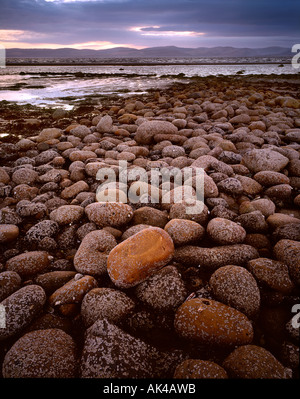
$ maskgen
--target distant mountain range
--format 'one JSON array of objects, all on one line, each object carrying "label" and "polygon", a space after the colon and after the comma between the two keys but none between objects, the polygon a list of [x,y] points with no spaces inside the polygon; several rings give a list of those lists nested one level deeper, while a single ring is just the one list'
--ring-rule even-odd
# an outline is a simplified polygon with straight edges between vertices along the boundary
[{"label": "distant mountain range", "polygon": [[193,48],[184,48],[173,46],[165,46],[161,47],[151,47],[139,50],[133,48],[121,47],[103,50],[77,49],[70,48],[48,49],[19,49],[17,48],[7,49],[6,54],[7,58],[138,58],[177,57],[197,58],[202,57],[287,57],[292,55],[291,49],[282,47],[248,48],[222,47],[215,47],[209,48],[205,47]]}]

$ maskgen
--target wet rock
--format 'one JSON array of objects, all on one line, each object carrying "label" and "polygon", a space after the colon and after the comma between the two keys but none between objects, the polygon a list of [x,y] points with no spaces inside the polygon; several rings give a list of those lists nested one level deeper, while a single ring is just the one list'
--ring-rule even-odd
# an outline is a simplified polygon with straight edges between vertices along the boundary
[{"label": "wet rock", "polygon": [[10,349],[5,356],[3,364],[3,374],[4,378],[72,378],[76,377],[77,370],[76,347],[75,343],[70,335],[59,329],[48,329],[29,332],[21,337]]},{"label": "wet rock", "polygon": [[98,319],[87,331],[87,332],[81,359],[81,378],[159,378],[166,378],[169,374],[174,372],[174,363],[179,362],[180,356],[175,353],[175,356],[170,354],[158,351],[157,349],[141,340],[130,335],[105,319]]},{"label": "wet rock", "polygon": [[96,230],[87,234],[83,239],[74,257],[74,266],[77,271],[81,273],[86,274],[98,276],[106,273],[107,263],[107,258],[110,252],[117,244],[116,240],[112,234],[104,230]]},{"label": "wet rock", "polygon": [[32,185],[36,180],[38,176],[38,173],[35,171],[29,168],[24,168],[26,167],[18,169],[13,173],[12,177],[12,181],[18,185],[19,184],[25,184]]},{"label": "wet rock", "polygon": [[211,361],[206,360],[192,359],[188,359],[179,364],[176,368],[174,374],[174,379],[227,379],[228,376],[225,370],[219,365]]},{"label": "wet rock", "polygon": [[134,225],[145,224],[151,226],[157,227],[164,228],[166,224],[167,224],[169,219],[167,214],[164,212],[160,210],[151,208],[151,207],[146,206],[138,209],[133,212],[133,215],[132,222]]},{"label": "wet rock", "polygon": [[211,239],[215,242],[222,245],[231,244],[238,244],[243,242],[246,236],[246,232],[244,228],[238,224],[227,219],[223,218],[215,218],[211,219],[207,226],[207,232]]},{"label": "wet rock", "polygon": [[6,311],[5,315],[6,327],[0,329],[0,340],[2,340],[20,333],[25,327],[29,325],[42,309],[46,301],[46,295],[43,289],[37,285],[30,285],[21,288],[13,293],[2,301],[0,305],[4,306]]},{"label": "wet rock", "polygon": [[207,344],[221,346],[225,346],[244,345],[252,342],[253,336],[253,328],[251,322],[244,314],[233,308],[216,301],[200,298],[196,298],[184,302],[177,310],[174,323],[176,331],[181,337],[195,341],[201,344]]},{"label": "wet rock", "polygon": [[150,144],[155,136],[159,134],[169,136],[175,135],[178,131],[177,127],[170,122],[164,121],[152,120],[154,121],[146,121],[139,126],[136,132],[135,137],[136,142],[140,144]]},{"label": "wet rock", "polygon": [[29,277],[39,273],[46,270],[50,265],[50,257],[48,253],[44,251],[29,251],[31,252],[26,252],[11,258],[6,262],[6,269],[18,273],[22,277]]},{"label": "wet rock", "polygon": [[133,311],[135,304],[124,292],[109,288],[94,288],[84,296],[81,306],[81,313],[84,323],[87,328],[94,324],[99,319],[106,319],[113,323],[117,323],[129,315]]},{"label": "wet rock", "polygon": [[18,224],[22,223],[22,219],[14,210],[7,207],[0,209],[0,223],[3,224],[20,225]]},{"label": "wet rock", "polygon": [[163,230],[157,227],[151,227],[135,234],[115,247],[110,253],[107,260],[107,271],[112,281],[117,287],[126,288],[135,286],[149,277],[155,272],[167,264],[172,258],[174,250],[174,245],[170,236]]},{"label": "wet rock", "polygon": [[97,281],[91,276],[87,275],[85,276],[76,274],[73,279],[70,280],[65,284],[52,293],[52,294],[48,299],[50,306],[55,307],[59,307],[63,305],[76,304],[80,304],[86,293],[92,289],[97,287]]},{"label": "wet rock", "polygon": [[296,224],[300,223],[300,219],[294,217],[286,214],[280,213],[274,213],[267,218],[267,222],[272,229],[275,229],[282,226],[287,226],[291,224]]},{"label": "wet rock", "polygon": [[181,219],[172,219],[166,224],[164,228],[166,232],[170,235],[175,245],[182,245],[201,240],[204,236],[205,230],[201,225],[195,222],[189,220]]},{"label": "wet rock", "polygon": [[50,213],[50,219],[56,222],[60,225],[64,225],[77,222],[80,220],[84,213],[84,209],[80,206],[76,205],[63,205],[58,208],[54,210]]},{"label": "wet rock", "polygon": [[18,273],[17,273],[13,271],[4,271],[0,273],[0,301],[2,301],[7,297],[14,293],[16,291],[21,288],[21,278]]},{"label": "wet rock", "polygon": [[266,187],[272,186],[280,184],[289,184],[290,181],[288,177],[282,173],[271,171],[265,171],[265,170],[255,174],[253,177],[257,182]]},{"label": "wet rock", "polygon": [[112,118],[108,115],[104,115],[99,121],[96,127],[96,130],[100,133],[107,133],[111,132],[113,127],[113,123]]},{"label": "wet rock", "polygon": [[234,178],[228,178],[219,182],[217,185],[219,191],[224,192],[230,195],[241,195],[243,192],[243,187],[241,183],[238,179]]},{"label": "wet rock", "polygon": [[41,203],[34,203],[30,201],[26,200],[23,200],[19,201],[16,207],[16,210],[17,214],[23,218],[28,217],[32,217],[41,218],[47,213],[47,209],[45,205]]},{"label": "wet rock", "polygon": [[35,279],[35,283],[43,288],[47,295],[51,294],[65,284],[70,280],[75,277],[76,273],[75,271],[50,271],[50,272],[38,275]]},{"label": "wet rock", "polygon": [[266,219],[267,218],[275,213],[276,207],[274,203],[274,202],[269,199],[265,198],[259,198],[261,199],[256,199],[252,201],[243,201],[239,208],[239,210],[240,214],[251,213],[251,212],[260,211],[263,215]]},{"label": "wet rock", "polygon": [[243,157],[243,163],[247,166],[249,170],[255,173],[262,171],[273,171],[278,172],[284,168],[289,163],[289,159],[278,152],[267,149],[253,149],[253,150],[246,152]]},{"label": "wet rock", "polygon": [[135,289],[135,293],[138,299],[155,310],[164,311],[174,310],[183,303],[187,295],[187,291],[184,282],[175,266],[166,266],[145,281],[137,285]]},{"label": "wet rock", "polygon": [[289,269],[289,273],[294,284],[300,285],[300,262],[299,258],[300,244],[298,241],[283,239],[278,241],[274,248],[274,254],[277,259],[281,261],[287,265]]},{"label": "wet rock", "polygon": [[247,266],[248,270],[252,273],[259,283],[272,289],[276,291],[282,292],[284,294],[288,294],[292,292],[294,285],[290,279],[288,267],[284,263],[272,259],[262,258],[258,258],[248,262]]},{"label": "wet rock", "polygon": [[[260,307],[260,292],[257,284],[253,276],[244,267],[228,265],[221,267],[214,272],[209,280],[209,284],[212,290],[213,295],[215,299],[236,309],[245,314],[248,318],[252,319],[257,315]],[[248,262],[254,262],[256,260]]]},{"label": "wet rock", "polygon": [[25,236],[26,240],[30,243],[37,243],[46,237],[51,237],[55,236],[58,232],[59,231],[59,227],[58,223],[52,220],[44,220],[40,222],[39,222],[30,228],[27,232]]},{"label": "wet rock", "polygon": [[80,192],[87,191],[89,190],[89,186],[85,181],[81,180],[80,180],[70,186],[65,188],[61,193],[61,197],[64,199],[69,199],[74,197],[80,193]]},{"label": "wet rock", "polygon": [[115,227],[119,227],[125,225],[130,222],[133,216],[133,211],[130,205],[122,203],[112,202],[114,203],[105,202],[101,203],[97,202],[89,205],[85,208],[85,212],[87,216],[90,221],[101,227],[110,226]]},{"label": "wet rock", "polygon": [[49,141],[47,140],[57,139],[61,137],[62,133],[61,129],[55,128],[45,128],[47,129],[43,129],[39,134],[37,138],[37,142],[39,143]]},{"label": "wet rock", "polygon": [[191,266],[199,266],[211,271],[223,266],[230,265],[236,265],[241,266],[248,261],[259,257],[257,250],[253,247],[243,244],[234,244],[236,245],[231,245],[208,248],[204,248],[195,246],[187,245],[175,249],[173,260],[184,265]]},{"label": "wet rock", "polygon": [[13,241],[19,236],[19,227],[13,224],[0,224],[0,244]]},{"label": "wet rock", "polygon": [[249,233],[266,232],[268,229],[268,224],[266,221],[264,216],[261,211],[257,210],[258,211],[255,211],[243,214],[235,218],[235,222],[241,224],[245,230]]},{"label": "wet rock", "polygon": [[223,366],[231,378],[254,379],[283,379],[288,378],[288,374],[283,365],[268,351],[262,347],[254,345],[244,345],[237,348],[227,357],[223,363]]}]

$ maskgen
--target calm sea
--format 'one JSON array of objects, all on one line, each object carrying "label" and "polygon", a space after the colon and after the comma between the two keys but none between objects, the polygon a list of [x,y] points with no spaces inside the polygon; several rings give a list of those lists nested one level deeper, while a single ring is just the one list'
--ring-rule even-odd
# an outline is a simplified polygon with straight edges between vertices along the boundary
[{"label": "calm sea", "polygon": [[43,107],[59,107],[70,109],[88,97],[95,104],[99,103],[104,95],[123,95],[142,94],[151,89],[161,89],[176,81],[178,82],[185,81],[189,78],[198,76],[203,77],[212,75],[217,76],[222,75],[299,74],[298,70],[293,68],[287,60],[266,58],[254,59],[228,59],[223,58],[215,59],[208,58],[204,59],[171,59],[101,60],[99,65],[89,61],[89,65],[85,65],[86,60],[76,60],[77,65],[73,65],[75,60],[63,60],[70,65],[62,65],[62,60],[49,60],[45,59],[39,60],[39,65],[19,65],[23,60],[18,60],[19,64],[0,69],[0,100],[12,101],[21,104],[31,104]]}]

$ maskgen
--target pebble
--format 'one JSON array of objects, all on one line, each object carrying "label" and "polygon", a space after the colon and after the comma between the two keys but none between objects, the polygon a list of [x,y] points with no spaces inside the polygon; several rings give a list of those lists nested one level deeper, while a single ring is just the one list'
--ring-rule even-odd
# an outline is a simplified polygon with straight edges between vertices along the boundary
[{"label": "pebble", "polygon": [[38,177],[38,173],[32,169],[23,167],[25,168],[22,168],[18,169],[13,173],[12,177],[12,181],[16,184],[25,184],[32,185],[36,181]]},{"label": "pebble", "polygon": [[76,355],[76,346],[72,337],[60,329],[46,329],[44,330],[33,331],[24,335],[16,341],[6,354],[3,363],[3,378],[76,378],[78,365]]},{"label": "pebble", "polygon": [[79,275],[80,276],[75,275],[73,279],[70,280],[65,284],[52,293],[48,300],[50,306],[54,307],[58,306],[71,304],[75,304],[79,303],[80,304],[86,293],[92,289],[97,287],[97,282],[92,276],[86,275],[87,276]]},{"label": "pebble", "polygon": [[241,226],[245,229],[247,233],[264,233],[268,231],[268,224],[263,214],[260,210],[256,210],[258,211],[255,211],[243,214],[235,218],[235,222],[241,224]]},{"label": "pebble", "polygon": [[272,259],[262,258],[258,258],[249,261],[247,265],[248,270],[250,271],[260,284],[263,284],[269,288],[273,290],[278,291],[284,294],[288,294],[293,291],[294,285],[290,279],[288,267],[284,263]]},{"label": "pebble", "polygon": [[100,276],[106,273],[107,265],[107,259],[110,252],[117,244],[117,242],[113,235],[109,232],[104,230],[95,230],[88,233],[83,239],[74,257],[74,266],[76,270],[80,273],[87,274],[94,276]]},{"label": "pebble", "polygon": [[[258,314],[260,307],[260,291],[253,275],[243,267],[239,266],[228,265],[219,268],[212,274],[209,281],[209,285],[212,291],[212,293],[215,299],[238,310],[246,315],[249,319],[253,319]],[[257,260],[253,260],[247,263],[255,262]]]},{"label": "pebble", "polygon": [[152,120],[154,121],[146,121],[139,126],[136,132],[135,137],[136,142],[143,145],[151,143],[155,135],[163,135],[167,137],[177,134],[178,130],[176,126],[170,122],[164,121]]},{"label": "pebble", "polygon": [[143,282],[137,285],[135,289],[135,294],[140,301],[158,311],[166,312],[167,311],[174,310],[183,303],[187,295],[187,290],[179,272],[175,266],[169,265],[171,266],[166,266]]},{"label": "pebble", "polygon": [[207,233],[212,240],[216,243],[221,245],[234,244],[238,244],[244,241],[246,236],[246,232],[244,228],[238,224],[234,222],[224,218],[214,218],[209,221],[207,228]]},{"label": "pebble", "polygon": [[81,180],[80,180],[70,186],[65,188],[61,193],[61,198],[66,199],[70,199],[76,196],[80,193],[84,191],[88,191],[89,190],[89,186],[85,181]]},{"label": "pebble", "polygon": [[99,319],[106,319],[113,323],[117,323],[129,315],[134,310],[135,306],[135,302],[123,292],[112,288],[94,288],[87,293],[84,297],[81,304],[81,313],[85,326],[89,327],[95,323]]},{"label": "pebble", "polygon": [[181,337],[195,341],[200,344],[223,346],[228,346],[243,345],[251,343],[253,338],[253,328],[251,322],[244,314],[233,308],[216,301],[203,298],[195,298],[185,302],[177,309],[174,322],[175,329]]},{"label": "pebble", "polygon": [[230,378],[247,379],[284,379],[289,378],[289,374],[282,364],[267,350],[261,346],[251,345],[244,345],[237,348],[224,360],[223,365],[224,368],[227,372]]},{"label": "pebble", "polygon": [[290,178],[282,173],[281,173],[273,171],[261,171],[257,173],[252,177],[257,181],[257,182],[263,186],[267,187],[276,185],[281,184],[289,184],[290,182]]},{"label": "pebble", "polygon": [[272,229],[276,229],[276,228],[292,224],[296,224],[300,223],[300,219],[292,216],[281,213],[274,213],[267,218],[267,222]]},{"label": "pebble", "polygon": [[21,288],[21,278],[19,274],[13,271],[4,271],[0,273],[0,301],[2,301],[7,297],[14,293],[16,291]]},{"label": "pebble", "polygon": [[62,133],[61,129],[55,128],[45,128],[47,129],[43,129],[39,134],[37,138],[37,142],[39,143],[42,142],[46,142],[49,140],[56,139],[61,137]]},{"label": "pebble", "polygon": [[146,206],[138,209],[133,212],[132,224],[136,225],[143,224],[144,224],[155,227],[164,228],[167,223],[168,223],[169,219],[167,213],[163,211],[156,209],[152,209],[154,208]]},{"label": "pebble", "polygon": [[243,162],[248,169],[253,172],[256,173],[263,171],[273,171],[278,172],[282,170],[289,163],[289,159],[283,155],[275,151],[267,149],[254,149],[245,153],[243,157]]},{"label": "pebble", "polygon": [[274,214],[276,209],[276,204],[275,206],[274,202],[269,199],[265,198],[259,198],[261,199],[256,199],[252,201],[243,201],[240,206],[239,209],[239,213],[241,214],[248,213],[256,211],[260,211],[263,215],[266,218],[270,217],[269,216]]},{"label": "pebble", "polygon": [[235,245],[219,246],[210,248],[206,248],[189,245],[186,245],[175,249],[173,260],[179,263],[190,266],[197,266],[208,270],[213,271],[222,266],[231,265],[236,265],[241,266],[248,261],[259,257],[258,251],[254,247],[244,244],[233,244]]},{"label": "pebble", "polygon": [[123,203],[113,202],[114,203],[107,202],[101,203],[99,202],[90,204],[85,208],[85,212],[89,220],[97,225],[101,227],[110,226],[115,227],[119,227],[128,224],[131,220],[133,216],[133,212],[132,207],[128,205]]},{"label": "pebble", "polygon": [[43,308],[46,301],[46,295],[44,290],[39,285],[30,285],[20,288],[2,301],[0,305],[5,307],[5,328],[0,328],[0,340],[12,337],[19,333],[30,324]]},{"label": "pebble", "polygon": [[49,271],[51,272],[44,273],[37,276],[34,280],[36,284],[41,286],[48,296],[65,284],[70,280],[75,277],[76,273],[75,271]]},{"label": "pebble", "polygon": [[19,236],[19,227],[13,224],[0,224],[0,244],[13,241]]},{"label": "pebble", "polygon": [[169,234],[172,239],[175,246],[180,245],[191,243],[196,241],[200,241],[203,237],[205,233],[205,229],[199,224],[195,222],[190,220],[180,219],[172,219],[164,227],[165,231]]},{"label": "pebble", "polygon": [[300,259],[299,255],[300,251],[300,242],[286,239],[281,239],[283,240],[278,241],[274,247],[274,254],[276,258],[287,265],[289,269],[289,273],[293,283],[299,286],[300,284]]},{"label": "pebble", "polygon": [[178,365],[175,370],[173,378],[176,379],[227,379],[228,377],[227,373],[221,366],[214,362],[206,360],[194,359],[187,359]]},{"label": "pebble", "polygon": [[80,206],[76,205],[63,205],[58,208],[54,210],[50,213],[50,219],[56,222],[60,225],[65,225],[78,222],[82,217],[84,214],[84,210],[85,209]]},{"label": "pebble", "polygon": [[107,271],[112,281],[117,287],[124,288],[132,287],[147,279],[147,278],[171,261],[174,251],[174,245],[172,239],[163,229],[156,227],[151,227],[141,231],[130,237],[116,246],[109,254],[107,261]]},{"label": "pebble", "polygon": [[115,325],[105,319],[99,319],[87,330],[81,359],[80,378],[125,378],[129,379],[142,378],[166,378],[174,373],[175,366],[174,363],[182,361],[181,354],[161,352],[154,347],[137,338],[136,338],[125,332]]},{"label": "pebble", "polygon": [[44,251],[29,251],[13,257],[9,259],[6,263],[5,268],[8,270],[13,271],[17,273],[22,277],[30,277],[42,272],[48,269],[50,265],[50,257],[48,252]]}]

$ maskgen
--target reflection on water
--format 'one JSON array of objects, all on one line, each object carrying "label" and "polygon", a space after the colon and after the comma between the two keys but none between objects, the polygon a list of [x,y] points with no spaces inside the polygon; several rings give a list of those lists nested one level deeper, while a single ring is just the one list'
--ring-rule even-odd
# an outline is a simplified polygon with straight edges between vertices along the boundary
[{"label": "reflection on water", "polygon": [[70,108],[79,101],[88,96],[93,97],[95,104],[99,98],[104,95],[116,94],[121,95],[137,93],[141,94],[149,89],[161,89],[175,81],[180,81],[184,78],[188,78],[198,76],[248,74],[293,74],[298,72],[289,63],[281,67],[277,64],[243,64],[229,65],[217,63],[213,65],[178,65],[174,64],[162,65],[106,65],[48,66],[44,65],[34,66],[10,66],[0,71],[0,100],[15,101],[21,104],[30,103],[34,105]]}]

